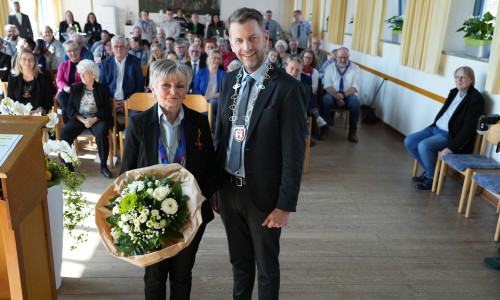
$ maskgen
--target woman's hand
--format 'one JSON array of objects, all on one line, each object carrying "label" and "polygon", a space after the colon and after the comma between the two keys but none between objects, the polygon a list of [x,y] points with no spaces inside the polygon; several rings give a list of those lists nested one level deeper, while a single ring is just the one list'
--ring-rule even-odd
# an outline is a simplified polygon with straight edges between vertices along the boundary
[{"label": "woman's hand", "polygon": [[63,86],[63,91],[68,92],[66,93],[70,93],[70,87],[69,86],[65,86],[64,88]]},{"label": "woman's hand", "polygon": [[439,158],[440,159],[441,159],[445,156],[449,154],[453,154],[453,152],[448,148],[443,149],[440,153]]}]

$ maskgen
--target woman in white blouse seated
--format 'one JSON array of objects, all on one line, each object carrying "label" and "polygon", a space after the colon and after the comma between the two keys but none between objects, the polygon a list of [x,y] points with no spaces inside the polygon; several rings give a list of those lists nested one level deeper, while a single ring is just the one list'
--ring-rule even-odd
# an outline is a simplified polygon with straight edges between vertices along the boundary
[{"label": "woman in white blouse seated", "polygon": [[[225,71],[219,70],[219,66],[222,60],[222,56],[220,50],[213,50],[208,53],[207,62],[208,68],[199,69],[194,79],[193,92],[195,94],[199,94],[203,95],[209,103],[212,103],[212,109],[213,113],[212,120],[214,120],[217,112],[219,92],[220,92],[220,87],[219,85],[222,78],[226,73]],[[215,126],[212,126],[212,130],[215,131]]]}]

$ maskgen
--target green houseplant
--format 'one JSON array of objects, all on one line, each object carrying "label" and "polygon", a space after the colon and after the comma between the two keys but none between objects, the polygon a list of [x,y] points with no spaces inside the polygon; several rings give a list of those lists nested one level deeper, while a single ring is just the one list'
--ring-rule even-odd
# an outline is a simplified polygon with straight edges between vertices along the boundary
[{"label": "green houseplant", "polygon": [[384,21],[389,24],[389,28],[392,28],[393,39],[393,43],[394,42],[400,43],[404,19],[404,15],[400,15],[402,16],[394,16]]},{"label": "green houseplant", "polygon": [[479,16],[471,16],[467,18],[464,22],[462,27],[457,30],[457,32],[465,32],[464,36],[466,45],[466,54],[468,55],[480,57],[489,57],[494,30],[495,17],[489,12],[486,12],[483,17]]}]

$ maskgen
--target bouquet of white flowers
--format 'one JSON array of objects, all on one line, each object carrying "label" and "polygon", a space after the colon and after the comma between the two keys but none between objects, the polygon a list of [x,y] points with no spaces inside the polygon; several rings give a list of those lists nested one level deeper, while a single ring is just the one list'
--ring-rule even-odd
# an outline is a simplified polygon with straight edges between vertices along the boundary
[{"label": "bouquet of white flowers", "polygon": [[146,266],[175,255],[184,248],[188,246],[196,233],[201,221],[200,205],[204,199],[192,174],[178,164],[171,164],[167,165],[158,165],[146,168],[129,171],[121,175],[103,194],[96,207],[96,223],[104,243],[110,253],[118,257],[140,266]]}]

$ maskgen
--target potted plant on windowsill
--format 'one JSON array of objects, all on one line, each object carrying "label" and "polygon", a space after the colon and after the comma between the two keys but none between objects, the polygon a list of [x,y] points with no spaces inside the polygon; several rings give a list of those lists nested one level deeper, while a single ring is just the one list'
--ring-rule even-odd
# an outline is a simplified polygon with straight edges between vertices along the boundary
[{"label": "potted plant on windowsill", "polygon": [[467,34],[464,35],[466,46],[466,55],[484,58],[488,58],[490,53],[494,29],[495,18],[490,12],[486,12],[483,17],[479,16],[471,16],[465,20],[462,27],[457,30],[457,32],[463,31]]},{"label": "potted plant on windowsill", "polygon": [[400,15],[402,16],[394,16],[384,21],[389,24],[389,28],[392,28],[392,38],[393,42],[397,43],[401,43],[401,38],[402,30],[404,19],[404,15]]}]

